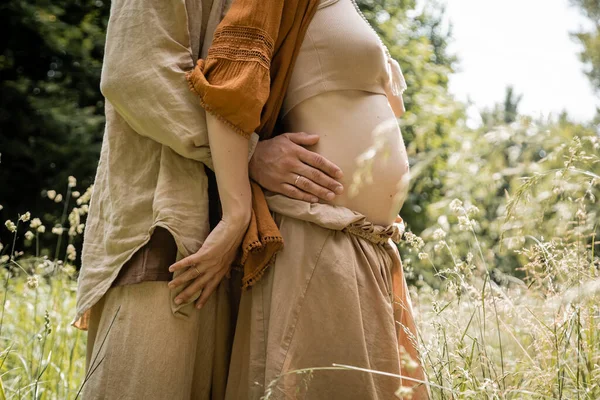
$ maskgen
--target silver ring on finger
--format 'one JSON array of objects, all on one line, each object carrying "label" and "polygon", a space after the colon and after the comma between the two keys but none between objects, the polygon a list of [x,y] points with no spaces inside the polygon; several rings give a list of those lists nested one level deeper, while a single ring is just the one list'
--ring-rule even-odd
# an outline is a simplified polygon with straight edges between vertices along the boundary
[{"label": "silver ring on finger", "polygon": [[299,175],[298,174],[294,182],[294,186],[298,187],[297,186],[298,180],[302,177]]}]

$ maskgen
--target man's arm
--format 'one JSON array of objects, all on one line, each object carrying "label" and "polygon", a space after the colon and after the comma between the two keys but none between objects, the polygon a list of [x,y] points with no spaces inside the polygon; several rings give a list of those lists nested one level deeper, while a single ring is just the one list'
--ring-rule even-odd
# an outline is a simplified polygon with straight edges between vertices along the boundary
[{"label": "man's arm", "polygon": [[[210,154],[206,129],[205,112],[198,99],[190,90],[184,73],[195,67],[187,31],[185,2],[175,2],[169,6],[169,11],[152,9],[159,4],[149,3],[145,12],[141,12],[129,2],[118,2],[112,7],[107,36],[100,88],[107,101],[107,111],[113,109],[138,133],[169,147],[183,157],[210,163]],[[111,123],[108,111],[107,125]]]}]

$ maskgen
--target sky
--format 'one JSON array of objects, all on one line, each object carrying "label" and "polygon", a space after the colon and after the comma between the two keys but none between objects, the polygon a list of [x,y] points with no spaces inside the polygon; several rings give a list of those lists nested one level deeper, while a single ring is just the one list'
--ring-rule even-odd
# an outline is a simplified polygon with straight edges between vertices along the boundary
[{"label": "sky", "polygon": [[595,96],[577,55],[581,46],[569,37],[569,32],[577,30],[588,23],[578,10],[570,6],[567,0],[447,0],[447,18],[452,22],[454,42],[448,49],[459,57],[458,72],[451,77],[449,90],[461,100],[465,101],[470,98],[474,103],[469,113],[472,124],[479,120],[477,109],[488,107],[503,100],[507,85],[513,85],[516,91],[523,95],[520,112],[534,116],[557,114],[565,108],[576,121],[589,121],[594,115],[596,106],[600,106],[600,98]]}]

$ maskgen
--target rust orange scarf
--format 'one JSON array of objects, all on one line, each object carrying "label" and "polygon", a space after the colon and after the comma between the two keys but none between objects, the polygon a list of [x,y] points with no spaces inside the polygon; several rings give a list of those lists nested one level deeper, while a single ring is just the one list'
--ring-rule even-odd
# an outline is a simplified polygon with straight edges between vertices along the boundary
[{"label": "rust orange scarf", "polygon": [[[319,0],[235,0],[215,32],[214,38],[206,59],[201,59],[187,77],[191,88],[199,97],[203,107],[247,139],[256,131],[263,140],[273,136],[278,117],[289,82],[294,64],[309,24],[317,9]],[[258,280],[274,259],[275,254],[283,247],[283,238],[270,213],[260,186],[252,181],[253,208],[251,221],[243,241],[239,261],[244,270],[242,285],[248,287]]]}]

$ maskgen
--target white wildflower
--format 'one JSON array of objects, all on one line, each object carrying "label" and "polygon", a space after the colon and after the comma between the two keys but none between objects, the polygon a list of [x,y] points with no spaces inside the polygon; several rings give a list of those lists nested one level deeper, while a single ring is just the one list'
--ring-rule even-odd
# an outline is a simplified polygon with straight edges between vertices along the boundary
[{"label": "white wildflower", "polygon": [[69,244],[66,251],[67,253],[67,258],[72,261],[74,261],[76,258],[77,253],[74,245],[73,244]]},{"label": "white wildflower", "polygon": [[478,214],[480,210],[476,206],[472,205],[470,205],[467,209],[467,215],[472,216],[474,216]]},{"label": "white wildflower", "polygon": [[70,225],[70,226],[75,227],[80,224],[80,217],[79,210],[78,208],[74,208],[69,215],[68,218]]},{"label": "white wildflower", "polygon": [[471,262],[473,259],[473,254],[470,252],[468,252],[466,258],[467,262],[470,263],[471,263]]},{"label": "white wildflower", "polygon": [[70,176],[68,178],[68,186],[71,187],[75,187],[77,183],[76,177]]},{"label": "white wildflower", "polygon": [[11,232],[15,232],[17,228],[16,229],[16,225],[10,220],[6,220],[8,221],[5,221],[5,225],[7,229]]},{"label": "white wildflower", "polygon": [[413,233],[409,231],[404,233],[404,237],[410,246],[416,249],[419,249],[424,246],[424,242],[422,238],[419,237]]},{"label": "white wildflower", "polygon": [[442,250],[442,249],[446,247],[447,243],[443,240],[440,240],[434,247],[434,251],[438,252]]},{"label": "white wildflower", "polygon": [[74,266],[70,264],[67,264],[62,267],[61,268],[62,272],[69,276],[73,276],[76,272],[76,270]]},{"label": "white wildflower", "polygon": [[472,225],[471,222],[467,216],[458,216],[459,229],[462,230],[468,230],[470,229]]},{"label": "white wildflower", "polygon": [[2,207],[4,206],[0,205],[0,211],[4,208]]},{"label": "white wildflower", "polygon": [[4,247],[2,243],[0,243],[0,250],[1,252]]},{"label": "white wildflower", "polygon": [[90,201],[93,191],[93,185],[91,185],[85,192],[81,197],[77,199],[77,205],[80,205],[88,203]]},{"label": "white wildflower", "polygon": [[46,229],[44,225],[40,225],[37,229],[38,232],[40,233],[44,233]]},{"label": "white wildflower", "polygon": [[38,227],[42,225],[42,223],[40,219],[39,218],[35,218],[31,220],[30,224],[30,228],[33,229],[37,229]]},{"label": "white wildflower", "polygon": [[47,196],[50,200],[54,200],[56,196],[56,191],[54,190],[48,190],[47,192]]},{"label": "white wildflower", "polygon": [[31,217],[31,216],[30,212],[26,212],[26,213],[20,216],[20,221],[25,222],[29,221]]},{"label": "white wildflower", "polygon": [[84,232],[85,224],[82,223],[77,226],[77,232],[78,234],[82,234]]},{"label": "white wildflower", "polygon": [[73,191],[72,193],[72,197],[75,198],[77,198],[81,196],[80,192],[78,191]]},{"label": "white wildflower", "polygon": [[462,211],[463,209],[462,205],[463,205],[462,201],[458,199],[453,199],[449,206],[451,211],[455,213],[458,213]]},{"label": "white wildflower", "polygon": [[33,232],[29,231],[27,231],[24,236],[26,240],[32,240],[35,236]]},{"label": "white wildflower", "polygon": [[63,199],[63,198],[62,194],[57,194],[55,198],[54,197],[54,201],[57,203],[60,203]]},{"label": "white wildflower", "polygon": [[64,230],[64,228],[62,226],[58,225],[52,228],[52,233],[58,235],[62,235]]},{"label": "white wildflower", "polygon": [[0,257],[0,264],[3,264],[9,261],[10,257],[8,255],[4,255]]},{"label": "white wildflower", "polygon": [[422,252],[418,254],[418,257],[420,260],[424,260],[429,259],[429,254],[427,253]]},{"label": "white wildflower", "polygon": [[37,275],[32,275],[27,278],[27,286],[31,289],[36,289],[39,285],[39,283]]},{"label": "white wildflower", "polygon": [[412,398],[413,393],[413,389],[411,387],[407,386],[400,386],[396,392],[395,393],[396,397],[404,399],[404,398],[408,399]]},{"label": "white wildflower", "polygon": [[446,233],[443,229],[439,228],[435,230],[433,234],[433,239],[436,240],[442,240],[446,237]]}]

